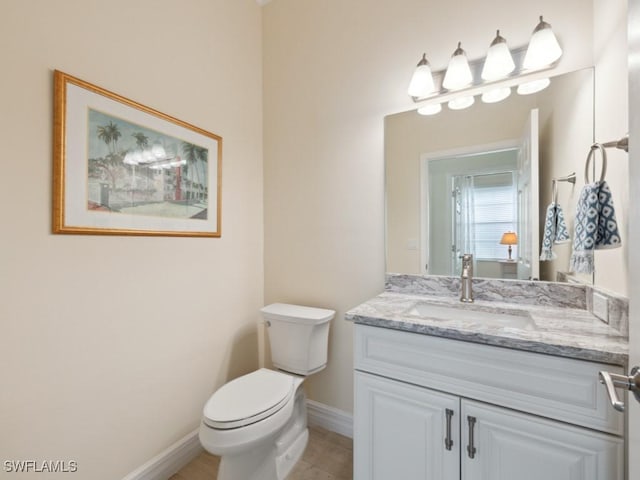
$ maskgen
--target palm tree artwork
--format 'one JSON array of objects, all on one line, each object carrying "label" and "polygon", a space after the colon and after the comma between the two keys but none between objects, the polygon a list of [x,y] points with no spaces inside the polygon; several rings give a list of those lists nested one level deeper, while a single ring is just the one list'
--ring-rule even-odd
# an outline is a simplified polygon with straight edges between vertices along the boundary
[{"label": "palm tree artwork", "polygon": [[186,170],[190,172],[189,177],[192,183],[191,193],[194,198],[201,200],[206,199],[207,193],[207,186],[206,182],[207,176],[208,149],[186,142],[182,142],[182,150],[187,161]]},{"label": "palm tree artwork", "polygon": [[209,170],[208,165],[209,150],[192,142],[153,129],[143,124],[137,124],[111,114],[89,108],[89,127],[87,133],[87,166],[88,184],[87,201],[90,209],[142,216],[207,219]]},{"label": "palm tree artwork", "polygon": [[109,152],[105,158],[96,162],[96,166],[105,171],[110,180],[112,189],[116,189],[116,172],[122,157],[117,155],[117,144],[122,135],[118,126],[111,121],[108,125],[101,125],[96,128],[97,137],[105,143]]},{"label": "palm tree artwork", "polygon": [[132,134],[136,141],[136,144],[139,149],[143,149],[148,147],[149,145],[149,138],[141,132],[137,132]]},{"label": "palm tree artwork", "polygon": [[104,141],[108,148],[111,155],[115,154],[117,150],[117,143],[122,135],[117,125],[111,121],[108,125],[98,126],[97,131],[98,138]]}]

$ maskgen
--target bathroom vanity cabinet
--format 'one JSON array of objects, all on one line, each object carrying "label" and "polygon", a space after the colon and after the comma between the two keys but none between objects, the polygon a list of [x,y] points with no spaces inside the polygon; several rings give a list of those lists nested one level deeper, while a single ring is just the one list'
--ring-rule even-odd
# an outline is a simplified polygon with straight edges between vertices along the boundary
[{"label": "bathroom vanity cabinet", "polygon": [[598,370],[622,373],[623,369],[618,366],[425,335],[421,334],[357,324],[355,328],[355,369],[354,480],[459,480],[624,480],[623,416],[611,409],[605,389],[598,383]]}]

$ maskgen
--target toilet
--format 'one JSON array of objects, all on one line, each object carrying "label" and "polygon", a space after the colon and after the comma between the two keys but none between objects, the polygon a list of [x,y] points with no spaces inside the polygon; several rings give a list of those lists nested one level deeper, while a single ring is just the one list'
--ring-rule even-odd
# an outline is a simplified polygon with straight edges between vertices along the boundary
[{"label": "toilet", "polygon": [[263,368],[228,382],[216,391],[206,403],[198,437],[205,450],[221,457],[217,480],[284,480],[303,454],[308,441],[306,399],[302,386],[305,377],[326,367],[329,325],[335,314],[333,310],[279,303],[274,303],[261,309],[268,331],[274,370]]}]

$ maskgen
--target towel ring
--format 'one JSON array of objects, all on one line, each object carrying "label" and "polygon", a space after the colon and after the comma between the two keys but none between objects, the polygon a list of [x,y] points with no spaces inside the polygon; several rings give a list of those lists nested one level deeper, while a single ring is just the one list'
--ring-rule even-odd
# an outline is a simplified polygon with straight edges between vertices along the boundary
[{"label": "towel ring", "polygon": [[[600,177],[600,181],[603,181],[605,178],[607,167],[607,160],[606,151],[602,144],[594,143],[590,148],[589,154],[588,154],[585,166],[585,184],[590,183],[588,176],[590,164],[596,150],[598,150],[601,152],[602,160],[602,169]],[[595,173],[594,175],[594,183],[595,181]]]},{"label": "towel ring", "polygon": [[557,204],[557,180],[554,178],[552,181],[552,203]]}]

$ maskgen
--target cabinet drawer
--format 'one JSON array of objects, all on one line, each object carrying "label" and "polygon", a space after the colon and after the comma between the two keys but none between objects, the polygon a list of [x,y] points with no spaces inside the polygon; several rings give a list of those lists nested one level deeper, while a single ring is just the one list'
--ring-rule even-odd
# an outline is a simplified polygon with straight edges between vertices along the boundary
[{"label": "cabinet drawer", "polygon": [[442,338],[363,325],[355,325],[355,369],[455,394],[610,433],[623,435],[623,416],[611,408],[605,388],[598,382],[598,371],[603,370],[622,374],[622,368],[615,366]]}]

